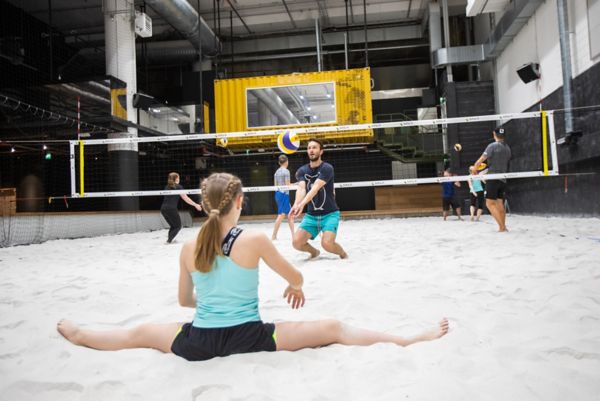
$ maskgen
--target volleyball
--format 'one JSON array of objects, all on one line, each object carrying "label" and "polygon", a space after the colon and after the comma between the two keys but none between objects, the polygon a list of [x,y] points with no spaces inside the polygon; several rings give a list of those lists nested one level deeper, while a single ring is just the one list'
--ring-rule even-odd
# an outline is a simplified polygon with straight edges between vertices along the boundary
[{"label": "volleyball", "polygon": [[458,152],[460,152],[462,149],[462,145],[458,143],[457,142],[454,146],[454,150]]},{"label": "volleyball", "polygon": [[486,174],[488,171],[488,167],[486,163],[482,162],[479,166],[477,170],[477,174]]},{"label": "volleyball", "polygon": [[278,135],[277,143],[279,150],[285,154],[291,154],[296,152],[299,148],[300,144],[300,140],[298,134],[292,134],[288,131],[284,131]]},{"label": "volleyball", "polygon": [[218,139],[217,140],[217,146],[219,146],[225,148],[227,147],[228,143],[228,139],[226,138],[220,138]]}]

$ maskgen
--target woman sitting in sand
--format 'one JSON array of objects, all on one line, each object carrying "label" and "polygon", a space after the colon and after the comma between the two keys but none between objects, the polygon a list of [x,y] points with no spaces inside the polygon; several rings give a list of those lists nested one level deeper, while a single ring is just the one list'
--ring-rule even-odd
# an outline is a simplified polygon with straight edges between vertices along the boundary
[{"label": "woman sitting in sand", "polygon": [[236,177],[225,173],[215,173],[202,182],[202,205],[209,217],[202,227],[196,240],[184,243],[180,256],[179,297],[180,305],[197,309],[192,323],[146,324],[130,329],[98,331],[79,328],[76,324],[62,319],[56,328],[68,340],[74,344],[102,350],[117,350],[129,348],[153,348],[166,353],[171,352],[188,360],[206,360],[217,356],[262,351],[296,350],[333,344],[358,345],[369,345],[380,342],[388,342],[403,346],[439,338],[448,332],[448,322],[445,318],[433,329],[409,338],[351,327],[336,320],[293,322],[262,323],[258,309],[258,266],[260,258],[289,283],[283,295],[294,310],[305,304],[302,274],[280,254],[266,235],[260,232],[244,231],[237,227],[243,200],[242,182]]}]

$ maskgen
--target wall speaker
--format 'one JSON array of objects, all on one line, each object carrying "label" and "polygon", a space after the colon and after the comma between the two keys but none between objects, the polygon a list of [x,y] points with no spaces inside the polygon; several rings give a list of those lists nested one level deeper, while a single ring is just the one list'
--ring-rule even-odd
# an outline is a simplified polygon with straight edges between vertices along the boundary
[{"label": "wall speaker", "polygon": [[147,110],[154,105],[159,104],[159,102],[151,96],[140,93],[137,93],[133,95],[132,104],[134,108],[139,108],[143,110]]},{"label": "wall speaker", "polygon": [[536,80],[540,78],[540,73],[539,64],[535,63],[528,63],[518,68],[517,73],[522,81],[526,84],[532,81]]}]

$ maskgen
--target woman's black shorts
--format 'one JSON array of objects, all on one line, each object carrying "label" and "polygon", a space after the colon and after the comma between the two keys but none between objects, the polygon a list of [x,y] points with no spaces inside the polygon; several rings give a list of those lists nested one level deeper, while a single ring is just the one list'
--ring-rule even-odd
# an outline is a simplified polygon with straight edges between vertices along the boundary
[{"label": "woman's black shorts", "polygon": [[176,336],[171,347],[173,353],[190,361],[198,361],[240,353],[244,353],[264,351],[276,351],[276,344],[274,336],[275,327],[274,323],[264,323],[260,321],[254,321],[235,326],[223,328],[198,328],[189,323],[184,324]]},{"label": "woman's black shorts", "polygon": [[470,193],[470,204],[478,209],[483,209],[484,201],[484,192],[482,191],[478,191],[476,196],[472,193]]}]

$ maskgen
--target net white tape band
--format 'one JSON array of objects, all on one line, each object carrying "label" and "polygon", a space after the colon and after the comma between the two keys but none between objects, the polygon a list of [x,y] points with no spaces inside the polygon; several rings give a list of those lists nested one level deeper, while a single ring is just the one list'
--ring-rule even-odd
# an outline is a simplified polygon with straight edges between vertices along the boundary
[{"label": "net white tape band", "polygon": [[[110,144],[144,142],[195,140],[234,137],[246,137],[275,135],[287,130],[294,133],[340,132],[357,130],[444,124],[451,124],[490,121],[504,121],[515,119],[538,118],[542,116],[542,112],[527,112],[492,115],[409,121],[337,126],[329,126],[267,130],[213,134],[172,135],[151,137],[90,140],[81,141],[85,145]],[[428,184],[458,181],[467,181],[471,178],[478,177],[488,180],[539,177],[545,176],[543,171],[526,171],[501,174],[489,174],[481,176],[461,176],[365,181],[336,183],[334,188],[349,188],[406,185]],[[85,198],[103,197],[150,196],[157,196],[187,194],[201,194],[200,189],[167,191],[163,190],[149,191],[90,192],[85,193]],[[547,111],[549,126],[549,137],[552,165],[548,175],[553,176],[558,175],[558,164],[554,126],[553,111]],[[277,190],[295,190],[296,186],[291,185],[287,186],[275,186],[245,187],[243,192],[271,192]],[[72,197],[82,197],[79,193],[75,192],[74,171],[74,148],[80,141],[70,141],[71,147],[71,165]]]},{"label": "net white tape band", "polygon": [[[296,128],[283,128],[267,130],[253,131],[247,131],[212,134],[177,134],[161,136],[105,139],[90,139],[81,141],[84,145],[103,144],[116,144],[167,141],[198,140],[240,137],[256,137],[277,135],[285,130],[291,133],[307,133],[340,132],[369,129],[375,129],[432,125],[447,124],[453,124],[475,122],[508,120],[541,117],[541,112],[528,112],[526,113],[515,113],[492,115],[423,120],[405,121],[334,126],[327,126]],[[77,145],[80,141],[70,141],[72,144]]]},{"label": "net white tape band", "polygon": [[[530,172],[520,172],[501,174],[490,174],[479,176],[463,176],[441,177],[387,180],[348,182],[343,182],[334,184],[334,188],[352,188],[403,185],[410,185],[427,184],[447,182],[466,181],[474,177],[487,180],[500,179],[508,179],[538,177],[544,176],[544,173],[540,171],[534,171]],[[144,196],[157,196],[187,194],[201,194],[200,188],[191,190],[179,190],[137,191],[105,192],[95,192],[85,193],[85,198],[92,197]],[[272,192],[278,190],[295,190],[298,188],[294,185],[286,186],[274,186],[244,187],[243,192]],[[549,175],[556,176],[559,172],[551,171]],[[77,193],[74,197],[79,197]]]}]

